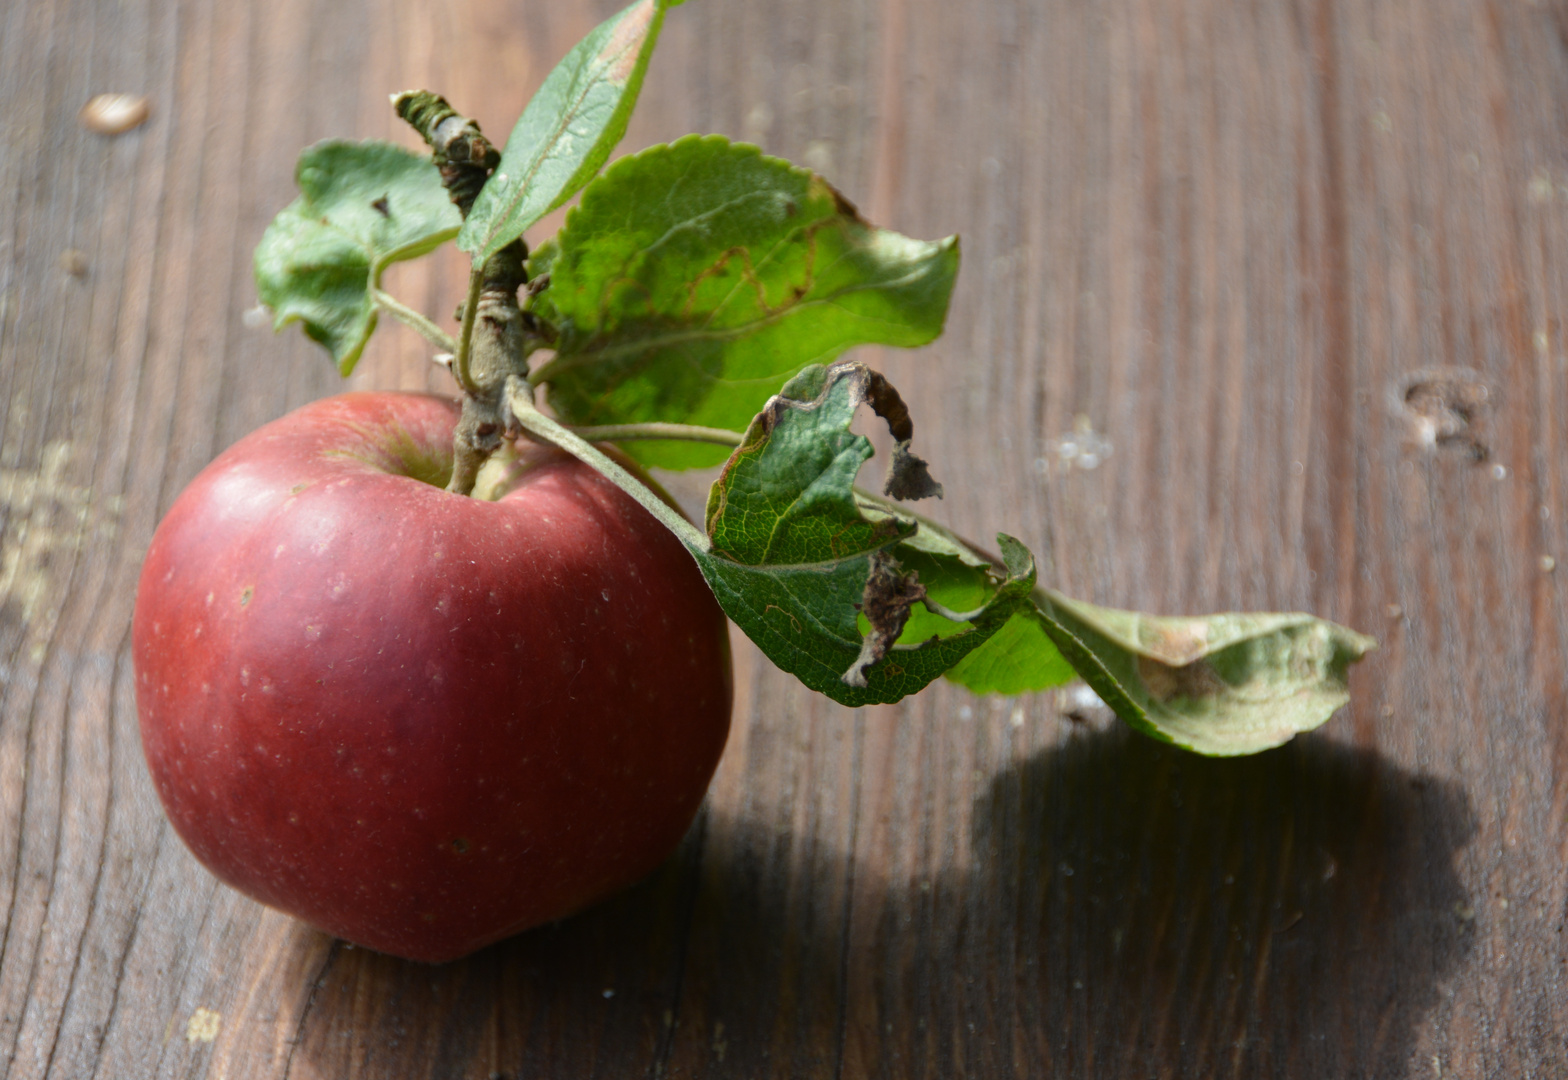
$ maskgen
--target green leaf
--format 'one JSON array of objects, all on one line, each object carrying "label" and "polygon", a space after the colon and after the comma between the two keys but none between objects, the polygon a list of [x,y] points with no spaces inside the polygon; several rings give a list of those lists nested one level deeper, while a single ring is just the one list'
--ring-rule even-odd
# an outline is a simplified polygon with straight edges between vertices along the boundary
[{"label": "green leaf", "polygon": [[[946,677],[978,693],[1020,694],[1070,682],[1076,671],[1125,722],[1151,736],[1209,756],[1250,754],[1282,744],[1298,733],[1318,727],[1348,701],[1347,668],[1376,645],[1372,639],[1306,614],[1228,614],[1188,618],[1158,617],[1088,605],[1045,588],[1035,588],[1030,602],[1014,612],[1008,622],[952,667]],[[998,563],[939,525],[918,518],[918,532],[898,547],[903,566],[920,570],[920,580],[938,601],[950,608],[972,607],[987,596],[987,567]],[[930,614],[911,618],[903,640],[940,629]]]},{"label": "green leaf", "polygon": [[894,701],[925,686],[981,644],[1025,604],[1035,579],[1032,559],[1020,545],[1001,537],[1008,564],[1000,580],[970,565],[983,579],[977,591],[969,578],[941,583],[947,597],[980,601],[960,623],[933,615],[941,624],[925,623],[918,642],[907,639],[924,587],[913,574],[937,574],[943,563],[964,564],[953,552],[925,550],[914,541],[921,527],[891,511],[864,506],[851,487],[857,471],[873,452],[868,439],[849,430],[857,407],[868,403],[888,420],[903,451],[895,454],[887,486],[935,493],[923,463],[908,453],[909,415],[885,380],[857,363],[807,368],[759,413],[710,493],[706,521],[711,550],[691,549],[725,611],[778,665],[810,686],[849,706]]},{"label": "green leaf", "polygon": [[[824,179],[719,136],[694,136],[623,159],[588,187],[550,253],[550,286],[534,300],[533,311],[558,329],[557,355],[536,374],[550,385],[550,403],[568,423],[593,425],[664,421],[742,430],[767,399],[805,365],[828,362],[858,343],[919,346],[940,334],[959,263],[956,238],[926,243],[870,226]],[[695,444],[649,441],[626,447],[644,462],[674,469],[716,464],[724,450]]]},{"label": "green leaf", "polygon": [[472,254],[476,268],[552,210],[566,202],[598,173],[624,134],[667,9],[681,0],[639,0],[593,30],[552,70],[515,125],[496,170],[476,200],[458,238],[459,247]]},{"label": "green leaf", "polygon": [[302,153],[295,172],[301,196],[276,216],[256,250],[254,260],[259,299],[274,311],[274,329],[300,320],[308,336],[327,347],[345,377],[351,372],[376,325],[377,315],[370,293],[388,264],[427,253],[456,234],[462,221],[430,159],[385,142],[325,141]]},{"label": "green leaf", "polygon": [[1282,744],[1300,732],[1318,727],[1348,701],[1347,668],[1376,645],[1375,640],[1307,614],[1226,614],[1195,618],[1158,617],[1092,606],[1044,589],[1035,594],[1045,626],[1060,650],[1104,701],[1131,725],[1155,737],[1208,756],[1250,754]]},{"label": "green leaf", "polygon": [[868,439],[849,431],[856,410],[866,399],[848,369],[811,368],[799,375],[753,424],[709,493],[705,524],[715,555],[752,566],[806,564],[842,559],[879,550],[915,533],[915,524],[885,514],[874,520],[863,514],[852,488],[861,466],[874,454]]},{"label": "green leaf", "polygon": [[976,693],[996,693],[1011,696],[1058,686],[1074,681],[1080,676],[1052,641],[1045,622],[1034,609],[1018,612],[990,639],[947,672],[948,679]]}]

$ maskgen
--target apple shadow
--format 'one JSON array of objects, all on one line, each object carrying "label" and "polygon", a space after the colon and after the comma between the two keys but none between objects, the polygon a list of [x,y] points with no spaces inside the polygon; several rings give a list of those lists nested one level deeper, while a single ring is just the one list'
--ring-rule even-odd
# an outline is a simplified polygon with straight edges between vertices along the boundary
[{"label": "apple shadow", "polygon": [[701,816],[678,849],[650,878],[586,911],[493,945],[459,961],[437,965],[408,961],[335,941],[303,1011],[289,1075],[298,1077],[415,1076],[456,1080],[514,1080],[519,1077],[620,1075],[615,1065],[653,1060],[668,1037],[661,1020],[677,994],[705,823]]},{"label": "apple shadow", "polygon": [[1428,1060],[1412,1061],[1424,1023],[1441,1030],[1442,989],[1473,945],[1475,917],[1454,861],[1477,827],[1468,798],[1457,784],[1404,770],[1379,755],[1312,736],[1250,759],[1203,759],[1117,728],[1077,736],[996,776],[975,805],[972,872],[938,877],[929,893],[907,892],[893,899],[877,932],[876,1018],[884,1032],[924,1028],[923,1035],[876,1048],[888,1076],[1275,1077],[1385,1078],[1432,1073]]},{"label": "apple shadow", "polygon": [[[650,878],[585,912],[509,939],[453,963],[429,966],[334,942],[313,987],[300,987],[306,1000],[289,1071],[290,1077],[415,1076],[452,1080],[504,1080],[671,1075],[754,1076],[750,1060],[772,1061],[771,1075],[832,1076],[842,1015],[846,904],[852,860],[831,844],[754,822],[716,819],[706,807],[676,853]],[[324,936],[300,926],[294,951],[322,948]]]},{"label": "apple shadow", "polygon": [[428,967],[337,944],[305,1012],[294,1060],[294,1076],[581,1077],[644,1074],[723,1077],[808,1076],[1389,1077],[1408,1075],[1417,1039],[1471,946],[1475,918],[1453,862],[1476,828],[1467,795],[1455,784],[1399,768],[1377,754],[1310,737],[1252,759],[1200,759],[1117,728],[1079,734],[992,777],[972,806],[970,863],[923,880],[883,880],[879,870],[808,829],[703,815],[676,854],[649,880],[595,908],[447,965]]}]

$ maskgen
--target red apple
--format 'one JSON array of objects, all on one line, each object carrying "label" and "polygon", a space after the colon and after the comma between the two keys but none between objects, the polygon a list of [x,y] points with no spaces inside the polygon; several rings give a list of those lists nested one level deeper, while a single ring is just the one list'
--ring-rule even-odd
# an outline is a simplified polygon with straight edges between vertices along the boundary
[{"label": "red apple", "polygon": [[553,449],[526,446],[510,490],[494,502],[445,493],[457,407],[444,399],[401,394],[350,394],[311,404],[241,439],[196,478],[159,526],[142,571],[132,633],[143,747],[161,800],[180,837],[218,877],[251,896],[341,937],[395,956],[445,961],[527,928],[568,914],[644,876],[673,850],[698,809],[728,733],[731,680],[725,619],[688,553],[666,528],[596,471]]}]

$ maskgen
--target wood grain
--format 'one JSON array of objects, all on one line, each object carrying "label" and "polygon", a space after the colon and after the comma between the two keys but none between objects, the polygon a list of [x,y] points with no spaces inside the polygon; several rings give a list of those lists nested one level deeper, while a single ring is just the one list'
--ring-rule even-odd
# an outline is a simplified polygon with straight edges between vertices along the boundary
[{"label": "wood grain", "polygon": [[[876,356],[913,406],[919,441],[949,490],[940,514],[975,536],[1006,529],[1049,557],[1052,577],[1077,596],[1150,610],[1309,609],[1377,635],[1383,645],[1356,673],[1353,704],[1322,731],[1255,760],[1209,762],[1152,745],[1095,711],[1069,720],[1063,696],[979,700],[942,685],[896,706],[849,712],[810,695],[737,641],[737,726],[704,812],[679,852],[650,880],[602,907],[437,969],[345,947],[214,884],[164,824],[139,755],[127,634],[138,565],[161,511],[215,452],[261,423],[337,387],[329,362],[299,336],[249,327],[251,247],[291,192],[297,151],[327,135],[399,137],[384,95],[417,84],[441,89],[501,137],[557,56],[615,5],[599,0],[271,0],[265,3],[44,0],[0,6],[0,1078],[153,1077],[1548,1077],[1568,1074],[1568,608],[1543,555],[1568,563],[1568,6],[1560,0],[896,0],[707,0],[673,11],[627,149],[694,131],[723,131],[820,169],[879,222],[925,238],[962,232],[965,263],[946,338],[920,353]],[[441,388],[421,342],[397,327],[377,335],[354,385]],[[440,315],[458,301],[462,267],[454,256],[396,271],[397,295]],[[75,113],[103,90],[149,94],[153,118],[115,139],[87,133]],[[1487,392],[1460,437],[1432,442],[1432,394]],[[1062,457],[1059,440],[1085,422],[1114,448],[1093,470]]]}]

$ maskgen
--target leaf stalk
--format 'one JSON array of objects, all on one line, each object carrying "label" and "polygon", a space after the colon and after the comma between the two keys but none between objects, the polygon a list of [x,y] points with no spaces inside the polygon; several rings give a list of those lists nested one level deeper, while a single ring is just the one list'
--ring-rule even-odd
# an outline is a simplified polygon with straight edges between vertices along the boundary
[{"label": "leaf stalk", "polygon": [[416,331],[429,342],[445,352],[456,353],[458,342],[423,314],[405,305],[389,294],[373,285],[370,289],[371,297],[376,306]]},{"label": "leaf stalk", "polygon": [[471,376],[471,357],[473,333],[484,279],[483,267],[477,267],[471,270],[468,293],[464,305],[460,334],[454,351],[453,374],[464,394],[469,397],[478,396],[479,390]]},{"label": "leaf stalk", "polygon": [[531,388],[522,377],[512,376],[507,381],[505,396],[506,407],[522,429],[537,438],[568,452],[604,475],[634,499],[672,532],[690,549],[704,553],[712,549],[707,536],[630,472],[598,449],[577,433],[540,412],[534,403]]},{"label": "leaf stalk", "polygon": [[670,423],[649,422],[614,425],[590,426],[566,426],[567,430],[590,442],[615,442],[649,440],[667,440],[706,443],[734,447],[741,445],[745,434],[725,429]]}]

